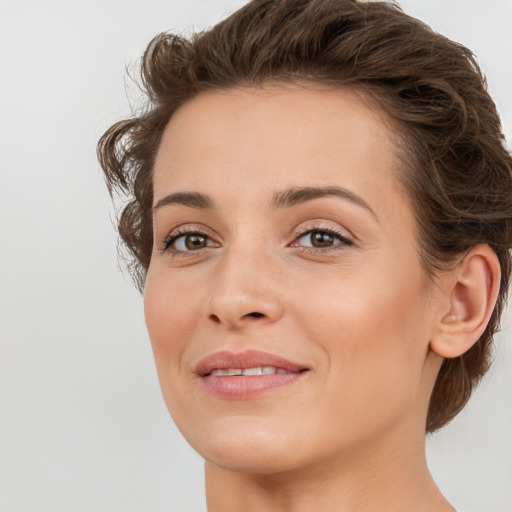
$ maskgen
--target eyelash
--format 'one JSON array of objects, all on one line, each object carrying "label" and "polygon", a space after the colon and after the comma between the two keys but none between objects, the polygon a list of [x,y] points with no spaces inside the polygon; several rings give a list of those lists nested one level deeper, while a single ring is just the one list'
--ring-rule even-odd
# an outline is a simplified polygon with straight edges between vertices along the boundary
[{"label": "eyelash", "polygon": [[[183,251],[172,248],[172,245],[179,239],[183,237],[196,235],[205,238],[211,242],[212,238],[209,235],[199,229],[189,228],[180,228],[171,234],[164,240],[162,252],[166,252],[173,256],[194,256],[200,249],[195,250]],[[206,247],[212,247],[211,245]]]},{"label": "eyelash", "polygon": [[[334,228],[322,226],[313,226],[298,232],[294,237],[294,241],[288,246],[293,247],[300,247],[302,251],[312,254],[325,253],[330,251],[343,249],[354,244],[352,240],[342,233]],[[198,229],[189,229],[186,228],[178,230],[170,235],[164,240],[162,252],[166,252],[173,256],[195,256],[201,249],[185,251],[174,249],[171,247],[177,240],[183,237],[195,235],[206,238],[207,240],[212,241],[212,239],[209,235]],[[322,233],[330,235],[338,239],[339,242],[325,248],[317,247],[299,246],[297,242],[305,236],[314,233]],[[212,247],[211,245],[204,248]]]},{"label": "eyelash", "polygon": [[[295,239],[290,246],[295,247],[301,247],[301,250],[311,254],[319,254],[344,249],[349,246],[353,246],[354,242],[344,234],[334,228],[319,225],[317,226],[309,227],[295,235]],[[338,239],[338,243],[333,243],[333,245],[324,248],[318,247],[312,247],[295,245],[300,239],[307,235],[314,233],[322,233],[330,235]]]}]

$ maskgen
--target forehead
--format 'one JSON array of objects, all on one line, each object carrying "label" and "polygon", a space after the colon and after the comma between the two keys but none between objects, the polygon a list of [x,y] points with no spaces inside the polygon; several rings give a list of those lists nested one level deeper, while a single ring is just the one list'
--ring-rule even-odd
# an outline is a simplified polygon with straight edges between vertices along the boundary
[{"label": "forehead", "polygon": [[231,192],[244,201],[294,186],[342,186],[378,202],[383,190],[393,194],[401,194],[395,171],[400,161],[390,121],[363,93],[349,89],[275,84],[257,88],[242,87],[223,91],[202,93],[182,106],[174,114],[164,132],[155,163],[154,174],[155,201],[162,194],[180,190],[195,190],[211,194],[227,194]]}]

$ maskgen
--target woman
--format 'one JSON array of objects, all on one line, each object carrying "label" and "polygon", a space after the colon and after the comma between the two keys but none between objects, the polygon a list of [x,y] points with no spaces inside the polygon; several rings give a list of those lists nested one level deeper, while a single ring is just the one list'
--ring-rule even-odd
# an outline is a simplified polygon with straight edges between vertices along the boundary
[{"label": "woman", "polygon": [[388,3],[341,0],[255,0],[213,28],[188,40],[163,33],[151,42],[143,59],[143,79],[149,95],[148,109],[141,116],[115,124],[99,142],[99,156],[111,191],[118,188],[131,198],[119,220],[119,233],[133,256],[134,277],[145,298],[145,314],[164,398],[172,417],[191,445],[205,458],[208,511],[253,510],[454,511],[433,482],[425,462],[424,435],[445,426],[465,405],[473,388],[488,368],[491,342],[498,325],[509,282],[512,205],[511,157],[504,148],[499,119],[472,54]]}]

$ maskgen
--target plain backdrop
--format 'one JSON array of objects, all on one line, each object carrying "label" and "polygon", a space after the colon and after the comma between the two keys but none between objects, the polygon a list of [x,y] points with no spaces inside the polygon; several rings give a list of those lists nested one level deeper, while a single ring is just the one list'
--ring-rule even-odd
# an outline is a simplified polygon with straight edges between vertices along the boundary
[{"label": "plain backdrop", "polygon": [[[160,393],[142,313],[142,301],[126,277],[117,270],[116,237],[112,226],[113,212],[95,156],[96,140],[109,125],[130,113],[127,89],[132,103],[137,101],[137,89],[125,86],[125,66],[135,63],[152,37],[163,29],[184,32],[209,26],[245,2],[241,0],[32,0],[0,0],[0,512],[124,512],[201,511],[205,510],[201,459],[184,441],[169,418]],[[428,439],[428,458],[437,483],[460,512],[512,512],[512,318],[507,313],[496,347],[496,363],[464,411],[448,428]],[[403,8],[474,51],[488,77],[489,88],[498,105],[510,145],[512,138],[512,0],[403,0]]]}]

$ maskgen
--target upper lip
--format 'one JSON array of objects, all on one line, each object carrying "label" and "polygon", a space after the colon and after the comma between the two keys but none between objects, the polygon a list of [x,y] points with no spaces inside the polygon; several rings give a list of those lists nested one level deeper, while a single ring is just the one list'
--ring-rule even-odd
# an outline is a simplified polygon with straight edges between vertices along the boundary
[{"label": "upper lip", "polygon": [[293,372],[299,372],[309,369],[303,365],[296,363],[277,355],[256,350],[245,350],[247,351],[237,353],[226,351],[220,351],[207,356],[200,360],[195,369],[195,373],[200,376],[205,376],[215,369],[242,369],[267,366],[271,366],[284,369]]}]

